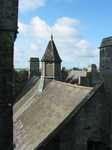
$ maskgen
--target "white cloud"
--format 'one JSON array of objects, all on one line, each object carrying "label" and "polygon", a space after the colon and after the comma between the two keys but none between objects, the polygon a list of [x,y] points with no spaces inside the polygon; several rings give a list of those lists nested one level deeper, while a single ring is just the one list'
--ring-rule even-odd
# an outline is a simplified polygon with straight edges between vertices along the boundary
[{"label": "white cloud", "polygon": [[[80,22],[79,20],[66,17],[58,18],[52,26],[49,26],[46,21],[37,16],[32,18],[28,25],[23,23],[19,23],[19,27],[20,35],[16,43],[16,47],[20,47],[16,49],[18,49],[21,51],[22,55],[22,57],[18,56],[18,54],[15,54],[16,57],[20,57],[16,60],[20,59],[20,61],[26,61],[32,56],[36,56],[41,58],[44,52],[51,35],[52,32],[54,36],[54,40],[61,56],[63,60],[64,65],[68,66],[84,66],[91,63],[97,63],[98,59],[98,50],[92,46],[90,42],[82,38],[80,31],[77,28]],[[18,62],[16,62],[16,65],[18,65]],[[28,64],[24,62],[26,67],[26,65]]]},{"label": "white cloud", "polygon": [[19,2],[19,6],[20,12],[29,11],[36,9],[42,6],[44,6],[45,2],[45,0],[20,0]]},{"label": "white cloud", "polygon": [[18,24],[19,28],[18,32],[19,30],[19,33],[23,34],[27,32],[28,28],[28,25],[24,24],[19,22]]},{"label": "white cloud", "polygon": [[73,19],[67,17],[63,17],[61,18],[60,18],[56,20],[56,24],[58,24],[63,26],[63,25],[67,26],[78,25],[79,24],[79,20]]},{"label": "white cloud", "polygon": [[51,32],[51,28],[45,21],[41,19],[37,16],[38,17],[34,17],[31,21],[31,29],[33,26],[33,31],[35,34],[37,36],[41,38],[45,38],[44,39],[48,38],[48,36]]}]

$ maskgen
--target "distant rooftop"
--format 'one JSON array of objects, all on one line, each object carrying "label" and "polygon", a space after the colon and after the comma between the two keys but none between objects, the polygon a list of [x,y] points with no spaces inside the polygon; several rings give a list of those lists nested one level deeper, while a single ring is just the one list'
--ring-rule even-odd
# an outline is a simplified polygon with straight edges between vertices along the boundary
[{"label": "distant rooftop", "polygon": [[73,79],[73,80],[78,78],[81,77],[86,77],[87,75],[87,71],[85,70],[71,70],[68,75],[67,80],[72,79]]},{"label": "distant rooftop", "polygon": [[15,70],[19,72],[20,71],[24,71],[24,70],[28,71],[30,69],[26,68],[15,68]]}]

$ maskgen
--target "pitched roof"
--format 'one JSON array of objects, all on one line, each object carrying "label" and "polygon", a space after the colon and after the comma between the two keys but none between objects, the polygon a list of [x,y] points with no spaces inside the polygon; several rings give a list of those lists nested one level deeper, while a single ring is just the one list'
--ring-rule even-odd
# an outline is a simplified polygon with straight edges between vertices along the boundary
[{"label": "pitched roof", "polygon": [[44,56],[43,56],[41,61],[44,62],[60,62],[58,63],[62,62],[61,58],[60,57],[57,49],[53,40],[53,36],[51,36],[51,40],[49,42],[45,52]]},{"label": "pitched roof", "polygon": [[39,77],[34,76],[29,80],[28,80],[25,86],[22,91],[18,96],[15,101],[16,103],[20,100],[21,102],[21,100],[24,96],[27,92],[28,93],[31,89],[32,91],[32,89],[37,82],[38,82],[39,78]]},{"label": "pitched roof", "polygon": [[24,102],[24,106],[14,108],[16,109],[17,108],[18,109],[14,111],[14,141],[16,146],[15,150],[32,150],[34,149],[42,143],[49,135],[55,131],[58,127],[72,112],[77,107],[92,90],[94,88],[78,86],[65,83],[58,81],[51,81],[40,97],[38,97],[36,92],[29,98],[25,104]]},{"label": "pitched roof", "polygon": [[16,103],[14,104],[13,111],[14,115],[20,108],[25,110],[27,108],[25,106],[28,104],[32,103],[32,97],[34,97],[36,95],[37,98],[40,97],[41,93],[40,94],[38,87],[39,89],[39,80],[33,80],[37,78],[32,78],[28,83],[21,93],[17,99]]}]

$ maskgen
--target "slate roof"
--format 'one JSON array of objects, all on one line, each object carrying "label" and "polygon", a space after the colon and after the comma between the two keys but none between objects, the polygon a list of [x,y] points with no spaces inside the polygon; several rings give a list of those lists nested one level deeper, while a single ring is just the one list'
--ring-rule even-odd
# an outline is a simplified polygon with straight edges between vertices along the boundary
[{"label": "slate roof", "polygon": [[34,85],[38,82],[39,78],[39,77],[34,76],[29,80],[28,80],[25,86],[18,97],[16,98],[16,102],[20,100],[22,98],[23,98],[24,95],[30,91],[30,88],[31,90],[33,86],[34,88]]},{"label": "slate roof", "polygon": [[61,63],[62,61],[60,57],[57,49],[55,44],[53,40],[53,36],[51,36],[51,40],[49,42],[45,52],[44,56],[43,56],[41,61],[44,62],[56,62]]},{"label": "slate roof", "polygon": [[14,124],[14,142],[16,146],[15,150],[32,150],[36,148],[38,146],[52,133],[56,130],[59,126],[72,112],[74,110],[78,107],[79,104],[83,103],[84,98],[88,96],[92,90],[94,88],[78,86],[65,83],[58,81],[53,81],[48,84],[48,85],[46,89],[45,89],[40,97],[38,95],[36,92],[36,86],[35,89],[35,93],[33,90],[30,94],[30,97],[27,95],[23,97],[27,99],[21,106],[19,103],[14,106],[14,118],[13,116]]},{"label": "slate roof", "polygon": [[17,99],[17,101],[14,105],[13,109],[13,113],[16,113],[18,110],[19,109],[23,107],[28,103],[31,103],[32,102],[32,98],[34,95],[38,97],[42,94],[40,93],[38,87],[39,89],[39,79],[37,77],[33,77],[32,79],[28,81],[27,85],[25,87],[22,92]]},{"label": "slate roof", "polygon": [[47,85],[48,84],[52,81],[52,79],[48,79],[48,78],[41,77],[38,81],[38,89],[37,87],[38,92],[42,93],[45,88]]}]

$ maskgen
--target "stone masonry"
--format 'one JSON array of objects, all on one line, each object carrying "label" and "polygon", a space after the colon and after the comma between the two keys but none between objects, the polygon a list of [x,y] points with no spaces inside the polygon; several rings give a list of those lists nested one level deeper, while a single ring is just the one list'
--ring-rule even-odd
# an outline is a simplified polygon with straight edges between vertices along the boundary
[{"label": "stone masonry", "polygon": [[13,96],[13,54],[14,42],[16,37],[17,29],[18,8],[18,0],[1,0],[0,3],[0,150],[12,150],[13,148],[13,129],[12,114]]}]

